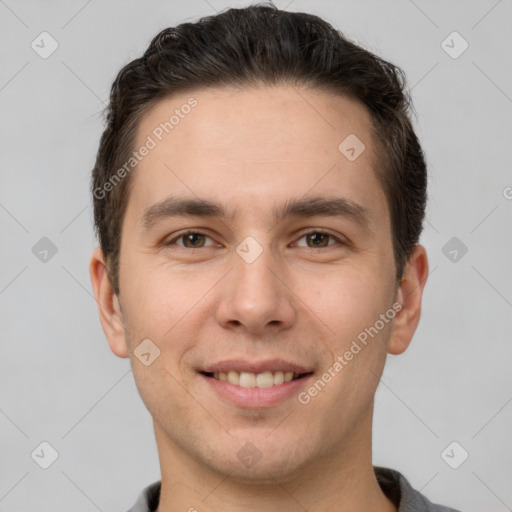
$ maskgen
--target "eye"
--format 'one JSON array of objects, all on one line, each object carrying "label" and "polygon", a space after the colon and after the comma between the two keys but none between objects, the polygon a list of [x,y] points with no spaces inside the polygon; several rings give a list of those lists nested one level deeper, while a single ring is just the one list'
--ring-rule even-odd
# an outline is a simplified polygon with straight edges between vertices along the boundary
[{"label": "eye", "polygon": [[[201,248],[209,246],[214,245],[213,243],[207,245],[205,241],[206,239],[213,240],[208,236],[200,232],[192,231],[187,232],[183,233],[169,241],[164,245],[177,245],[188,249]],[[175,243],[179,240],[183,240],[183,243]]]},{"label": "eye", "polygon": [[[170,241],[165,243],[166,246],[171,246],[176,245],[188,249],[196,249],[203,248],[215,245],[211,237],[203,233],[196,231],[187,231],[175,237]],[[311,231],[302,235],[296,243],[297,246],[311,248],[322,248],[334,245],[338,243],[343,245],[343,242],[337,237],[327,232],[316,230],[318,231]],[[304,239],[306,243],[301,243],[299,242]],[[209,239],[210,243],[206,243]]]},{"label": "eye", "polygon": [[[335,245],[336,242],[343,243],[336,237],[328,233],[321,231],[311,231],[304,234],[299,240],[306,239],[306,245],[297,243],[298,246],[306,247],[311,248],[321,248],[329,246]],[[333,239],[334,243],[329,243],[329,239]]]}]

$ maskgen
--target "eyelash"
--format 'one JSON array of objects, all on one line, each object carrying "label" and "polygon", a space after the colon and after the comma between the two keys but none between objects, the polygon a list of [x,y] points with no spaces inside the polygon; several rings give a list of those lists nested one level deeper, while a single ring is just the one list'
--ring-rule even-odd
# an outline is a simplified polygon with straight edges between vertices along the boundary
[{"label": "eyelash", "polygon": [[[174,245],[176,241],[181,239],[191,234],[197,234],[202,235],[211,239],[211,237],[205,233],[195,230],[188,230],[175,237],[168,242],[164,243],[165,246],[170,246]],[[311,230],[304,233],[296,240],[299,240],[310,234],[319,234],[326,235],[332,239],[333,239],[339,244],[343,245],[347,245],[347,244],[332,234],[328,232],[320,230]],[[199,249],[204,249],[212,246],[194,248],[178,245],[182,249],[189,251],[196,251]],[[304,248],[309,249],[324,249],[328,247],[331,247],[336,244],[328,244],[327,246],[318,248],[305,246]]]}]

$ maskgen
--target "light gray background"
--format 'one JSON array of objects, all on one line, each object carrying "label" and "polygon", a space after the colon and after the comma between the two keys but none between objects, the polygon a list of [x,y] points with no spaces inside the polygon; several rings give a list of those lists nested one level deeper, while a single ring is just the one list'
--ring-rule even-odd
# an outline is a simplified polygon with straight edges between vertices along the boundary
[{"label": "light gray background", "polygon": [[[100,326],[88,274],[89,257],[94,245],[88,180],[102,129],[100,111],[119,68],[140,54],[160,29],[246,3],[208,0],[134,2],[110,1],[24,1],[0,0],[0,121],[2,185],[0,189],[1,268],[0,285],[1,330],[0,377],[0,511],[123,511],[132,505],[142,488],[160,477],[151,419],[137,393],[128,360],[115,357],[109,349]],[[405,68],[419,115],[417,129],[428,158],[430,176],[428,218],[422,240],[428,250],[431,272],[425,291],[422,321],[410,349],[402,356],[390,356],[377,396],[374,429],[374,463],[398,469],[431,500],[468,511],[512,511],[512,385],[510,332],[512,327],[511,219],[512,202],[511,145],[512,141],[511,1],[333,1],[276,0],[277,7],[319,14],[363,46]],[[49,469],[41,469],[30,456],[42,441],[48,441],[60,455]],[[30,46],[41,31],[48,31],[60,46],[48,59],[42,59]],[[450,468],[440,454],[454,440],[468,451],[470,457],[457,469]],[[455,30],[470,44],[460,57],[454,60],[442,49],[441,42]],[[44,264],[32,252],[32,247],[45,235],[59,248],[57,254]],[[454,235],[469,248],[467,254],[454,263],[441,250]]]}]

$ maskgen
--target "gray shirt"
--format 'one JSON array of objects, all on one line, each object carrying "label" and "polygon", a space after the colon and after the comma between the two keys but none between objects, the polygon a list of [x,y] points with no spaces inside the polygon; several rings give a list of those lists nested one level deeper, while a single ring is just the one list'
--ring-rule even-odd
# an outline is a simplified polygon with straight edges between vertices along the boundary
[{"label": "gray shirt", "polygon": [[[374,469],[378,483],[384,493],[397,507],[399,512],[460,512],[454,509],[432,503],[424,496],[417,491],[413,489],[407,480],[402,474],[395,470],[376,466]],[[154,512],[158,506],[160,491],[161,481],[158,481],[145,488],[132,508],[126,512]]]}]

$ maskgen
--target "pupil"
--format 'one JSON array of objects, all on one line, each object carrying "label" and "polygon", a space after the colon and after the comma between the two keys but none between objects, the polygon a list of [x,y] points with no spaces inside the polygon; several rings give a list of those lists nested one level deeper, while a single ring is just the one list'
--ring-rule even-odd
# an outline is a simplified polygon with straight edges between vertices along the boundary
[{"label": "pupil", "polygon": [[203,236],[199,234],[189,234],[186,239],[192,246],[196,246],[201,244],[197,244],[198,238],[199,237]]},{"label": "pupil", "polygon": [[325,243],[321,243],[326,241],[328,237],[324,234],[320,233],[315,233],[308,236],[312,237],[310,239],[316,247],[317,246],[325,246]]}]

